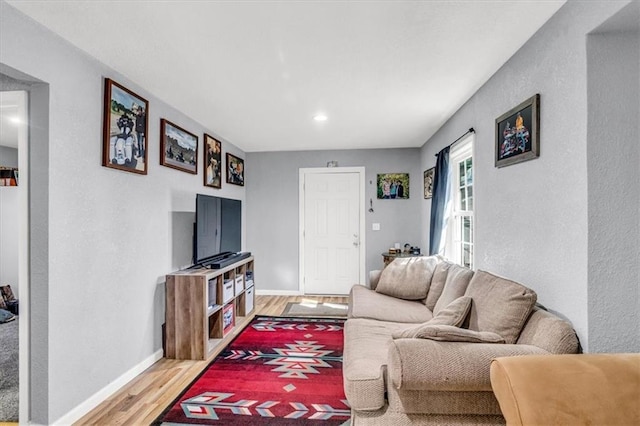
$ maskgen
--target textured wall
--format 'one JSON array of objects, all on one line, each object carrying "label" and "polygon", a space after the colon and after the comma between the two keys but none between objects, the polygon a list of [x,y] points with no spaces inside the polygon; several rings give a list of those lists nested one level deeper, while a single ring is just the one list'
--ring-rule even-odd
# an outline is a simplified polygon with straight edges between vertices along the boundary
[{"label": "textured wall", "polygon": [[589,266],[588,270],[589,324],[589,348],[591,352],[640,352],[640,175],[637,168],[640,163],[640,32],[640,8],[637,3],[634,9],[626,8],[617,15],[635,13],[636,31],[611,31],[589,35],[587,44],[588,60],[588,170]]},{"label": "textured wall", "polygon": [[4,146],[0,146],[0,166],[7,167],[18,167],[18,152],[17,148],[6,147]]},{"label": "textured wall", "polygon": [[[45,304],[32,316],[32,329],[43,334],[46,347],[37,346],[33,353],[32,374],[36,374],[33,401],[33,419],[42,424],[52,423],[161,348],[161,325],[164,320],[164,275],[189,263],[192,249],[189,236],[185,236],[195,209],[195,193],[199,192],[244,199],[245,188],[227,185],[218,191],[202,186],[202,174],[193,175],[159,166],[159,118],[165,117],[200,136],[205,131],[215,135],[214,129],[206,129],[159,100],[138,85],[84,54],[1,1],[0,6],[0,62],[49,84],[49,123],[37,130],[48,129],[48,134],[38,139],[42,145],[32,145],[32,196],[45,203],[45,208],[31,208],[32,258],[32,280],[46,283]],[[142,176],[101,167],[103,78],[108,76],[150,100],[148,176]],[[224,140],[222,149],[244,157],[243,153]]]},{"label": "textured wall", "polygon": [[[421,219],[418,213],[420,202],[423,198],[423,179],[419,164],[419,149],[378,149],[370,150],[314,151],[249,153],[247,157],[247,247],[256,257],[256,269],[261,276],[256,285],[259,290],[298,291],[299,271],[298,255],[299,235],[299,168],[324,167],[328,161],[337,160],[340,167],[364,166],[366,170],[366,205],[362,206],[366,212],[366,276],[369,270],[382,268],[382,253],[396,242],[418,245],[420,241]],[[376,200],[376,174],[405,172],[410,174],[410,200]],[[380,231],[372,231],[373,222],[382,224]],[[369,199],[373,199],[374,214],[369,212]]]},{"label": "textured wall", "polygon": [[[571,320],[584,345],[588,345],[587,200],[587,104],[586,35],[629,2],[587,2],[569,1],[426,143],[422,150],[422,162],[424,170],[435,165],[434,153],[472,127],[476,128],[475,157],[476,248],[475,260],[477,269],[485,269],[521,282],[535,290],[541,303]],[[494,123],[496,118],[535,93],[541,93],[540,158],[499,169],[494,167]],[[429,214],[430,200],[422,204],[422,217]],[[428,236],[428,222],[423,222],[425,229],[423,233]]]}]

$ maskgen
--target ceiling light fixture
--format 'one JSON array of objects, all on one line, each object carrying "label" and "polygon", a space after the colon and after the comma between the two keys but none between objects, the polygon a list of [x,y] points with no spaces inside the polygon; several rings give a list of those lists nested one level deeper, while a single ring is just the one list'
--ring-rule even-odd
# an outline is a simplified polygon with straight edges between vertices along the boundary
[{"label": "ceiling light fixture", "polygon": [[327,121],[328,117],[326,115],[322,114],[318,114],[313,117],[314,120],[320,122]]},{"label": "ceiling light fixture", "polygon": [[9,121],[14,124],[20,124],[22,122],[21,119],[17,116],[11,116],[13,117],[9,117]]}]

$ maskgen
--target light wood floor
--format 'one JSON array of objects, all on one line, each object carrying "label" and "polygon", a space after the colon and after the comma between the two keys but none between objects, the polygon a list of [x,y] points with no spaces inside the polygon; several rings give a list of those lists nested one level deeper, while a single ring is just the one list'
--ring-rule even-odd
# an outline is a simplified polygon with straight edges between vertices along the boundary
[{"label": "light wood floor", "polygon": [[281,315],[288,302],[296,302],[304,300],[314,300],[320,303],[347,303],[347,297],[339,296],[328,297],[324,296],[256,296],[255,310],[253,315],[242,320],[231,334],[227,336],[210,357],[205,361],[188,361],[161,359],[93,410],[78,421],[74,425],[150,425],[162,412],[180,393],[218,354],[237,333],[256,315]]}]

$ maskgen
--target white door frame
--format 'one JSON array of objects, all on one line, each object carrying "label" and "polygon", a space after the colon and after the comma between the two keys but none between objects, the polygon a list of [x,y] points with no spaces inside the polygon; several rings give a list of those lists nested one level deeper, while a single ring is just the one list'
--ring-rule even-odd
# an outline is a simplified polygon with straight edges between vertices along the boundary
[{"label": "white door frame", "polygon": [[19,325],[18,334],[19,356],[18,370],[19,386],[19,424],[26,424],[30,422],[29,411],[30,393],[29,389],[30,381],[30,347],[29,343],[30,317],[30,302],[29,261],[30,257],[29,244],[29,229],[30,225],[29,216],[29,114],[29,103],[28,92],[24,90],[7,90],[2,93],[13,93],[17,102],[17,112],[18,168],[19,173],[17,191],[18,203],[17,207],[19,220],[17,249],[18,271]]},{"label": "white door frame", "polygon": [[366,229],[365,220],[365,167],[333,167],[331,168],[300,168],[299,171],[299,294],[305,294],[305,285],[304,281],[305,275],[304,225],[305,213],[304,203],[305,197],[305,182],[307,174],[327,174],[350,173],[358,173],[360,182],[359,195],[359,257],[360,261],[358,277],[358,283],[362,284],[365,283],[365,266],[366,248],[365,233]]}]

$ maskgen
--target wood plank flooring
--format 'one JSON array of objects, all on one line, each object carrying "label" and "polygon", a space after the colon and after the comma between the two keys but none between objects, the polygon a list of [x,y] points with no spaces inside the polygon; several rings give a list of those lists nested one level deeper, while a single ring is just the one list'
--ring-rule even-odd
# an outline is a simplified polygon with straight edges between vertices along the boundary
[{"label": "wood plank flooring", "polygon": [[163,358],[150,367],[101,404],[78,421],[74,425],[150,425],[161,413],[198,374],[204,369],[248,322],[256,315],[281,315],[288,302],[299,302],[305,300],[311,300],[320,303],[347,303],[348,298],[344,296],[256,296],[254,314],[239,321],[234,331],[229,334],[206,361],[192,361],[174,360]]}]

